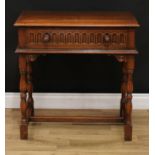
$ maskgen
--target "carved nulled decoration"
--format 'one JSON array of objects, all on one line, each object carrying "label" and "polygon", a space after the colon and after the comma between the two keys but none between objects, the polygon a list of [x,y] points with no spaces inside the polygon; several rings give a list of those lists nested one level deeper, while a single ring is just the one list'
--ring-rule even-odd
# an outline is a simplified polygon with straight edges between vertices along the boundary
[{"label": "carved nulled decoration", "polygon": [[[51,36],[52,38],[50,42],[53,43],[60,43],[58,44],[65,43],[80,43],[78,44],[89,43],[87,44],[92,43],[94,44],[99,43],[108,43],[106,42],[113,43],[118,43],[122,44],[126,42],[127,42],[127,34],[120,34],[102,33],[96,33],[98,34],[90,33],[65,33],[67,34],[61,33],[44,33],[46,34],[40,33],[30,33],[29,36],[29,43],[36,43],[43,42],[43,37],[46,41],[46,38],[49,38]],[[49,39],[48,40],[49,42]]]},{"label": "carved nulled decoration", "polygon": [[97,45],[101,48],[113,48],[117,47],[121,48],[125,48],[127,47],[127,43],[128,33],[126,32],[106,32],[108,31],[103,32],[87,31],[89,32],[81,31],[77,31],[79,32],[73,31],[75,32],[65,31],[59,31],[61,32],[55,31],[50,31],[46,32],[42,31],[43,32],[29,32],[28,35],[28,43],[30,46],[34,44],[41,44],[46,43],[53,47],[58,46],[61,48],[61,46],[65,45],[66,47],[71,45],[75,46],[78,45],[80,49],[80,47],[84,47],[93,48],[93,45]]}]

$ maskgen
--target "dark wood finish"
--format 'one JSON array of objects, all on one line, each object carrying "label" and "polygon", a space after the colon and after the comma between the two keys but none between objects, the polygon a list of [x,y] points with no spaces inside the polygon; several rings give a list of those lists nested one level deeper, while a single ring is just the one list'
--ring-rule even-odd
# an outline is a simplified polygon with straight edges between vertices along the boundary
[{"label": "dark wood finish", "polygon": [[28,116],[31,117],[29,116],[34,116],[34,103],[32,95],[33,90],[32,77],[32,65],[30,60],[29,59],[28,57],[27,60],[27,85],[28,97],[27,101],[28,107]]},{"label": "dark wood finish", "polygon": [[133,73],[135,65],[135,57],[133,56],[129,56],[127,57],[126,68],[127,76],[126,85],[126,89],[127,93],[125,107],[125,140],[132,140],[132,120],[131,116],[132,108],[132,100],[133,84]]},{"label": "dark wood finish", "polygon": [[120,106],[120,116],[122,117],[123,116],[124,117],[125,113],[124,115],[125,109],[126,95],[127,95],[126,86],[127,77],[126,70],[126,64],[124,61],[122,64],[122,77],[121,92],[122,94]]},{"label": "dark wood finish", "polygon": [[20,104],[21,112],[21,117],[20,132],[21,134],[20,135],[21,139],[27,139],[28,135],[28,122],[27,111],[28,105],[26,100],[27,96],[27,85],[26,74],[27,76],[26,67],[27,67],[26,56],[24,55],[20,55],[19,58],[19,63],[20,79],[20,94],[21,100]]},{"label": "dark wood finish", "polygon": [[[37,122],[41,121],[54,122],[92,122],[115,123],[120,123],[124,124],[124,139],[129,141],[132,140],[132,102],[133,82],[132,78],[135,64],[135,55],[138,53],[135,47],[135,30],[139,25],[133,15],[127,12],[57,12],[29,11],[25,11],[19,17],[14,25],[18,28],[18,47],[15,52],[20,55],[19,56],[20,84],[21,108],[21,117],[20,134],[21,139],[28,139],[28,123],[31,121]],[[120,116],[47,116],[34,116],[34,106],[32,94],[33,90],[32,77],[32,63],[36,60],[39,55],[43,55],[45,54],[105,54],[114,56],[118,62],[122,63],[122,78],[121,91],[122,95],[120,103]]]}]

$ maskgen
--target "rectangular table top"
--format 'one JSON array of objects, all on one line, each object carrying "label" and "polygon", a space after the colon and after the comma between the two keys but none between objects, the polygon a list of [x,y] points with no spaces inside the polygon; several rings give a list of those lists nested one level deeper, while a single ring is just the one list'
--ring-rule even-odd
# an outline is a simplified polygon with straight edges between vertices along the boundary
[{"label": "rectangular table top", "polygon": [[19,17],[15,23],[14,26],[20,26],[25,27],[30,26],[56,27],[138,27],[139,25],[137,21],[133,15],[129,12],[113,12],[93,11],[78,11],[80,12],[70,11],[65,12],[63,11],[23,11],[23,12]]}]

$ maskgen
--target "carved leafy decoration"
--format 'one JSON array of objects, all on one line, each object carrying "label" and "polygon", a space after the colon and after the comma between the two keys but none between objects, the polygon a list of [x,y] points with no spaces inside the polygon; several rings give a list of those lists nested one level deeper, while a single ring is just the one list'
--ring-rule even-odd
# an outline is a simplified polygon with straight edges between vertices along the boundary
[{"label": "carved leafy decoration", "polygon": [[115,58],[120,62],[126,62],[127,60],[125,59],[127,59],[125,55],[115,55]]},{"label": "carved leafy decoration", "polygon": [[39,55],[30,54],[28,55],[27,56],[28,61],[33,62],[37,59]]}]

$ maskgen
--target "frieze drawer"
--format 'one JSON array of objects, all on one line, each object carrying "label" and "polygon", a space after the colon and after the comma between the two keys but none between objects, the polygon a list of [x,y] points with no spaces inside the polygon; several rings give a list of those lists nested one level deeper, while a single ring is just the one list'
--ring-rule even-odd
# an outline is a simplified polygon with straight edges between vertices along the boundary
[{"label": "frieze drawer", "polygon": [[108,29],[98,29],[96,30],[92,29],[88,30],[82,29],[51,29],[45,28],[47,29],[41,28],[22,28],[24,29],[19,29],[19,47],[22,48],[28,48],[35,49],[33,48],[48,49],[99,49],[131,49],[135,47],[129,42],[134,42],[130,40],[133,38],[134,31],[133,33],[131,30],[123,29],[110,30]]}]

